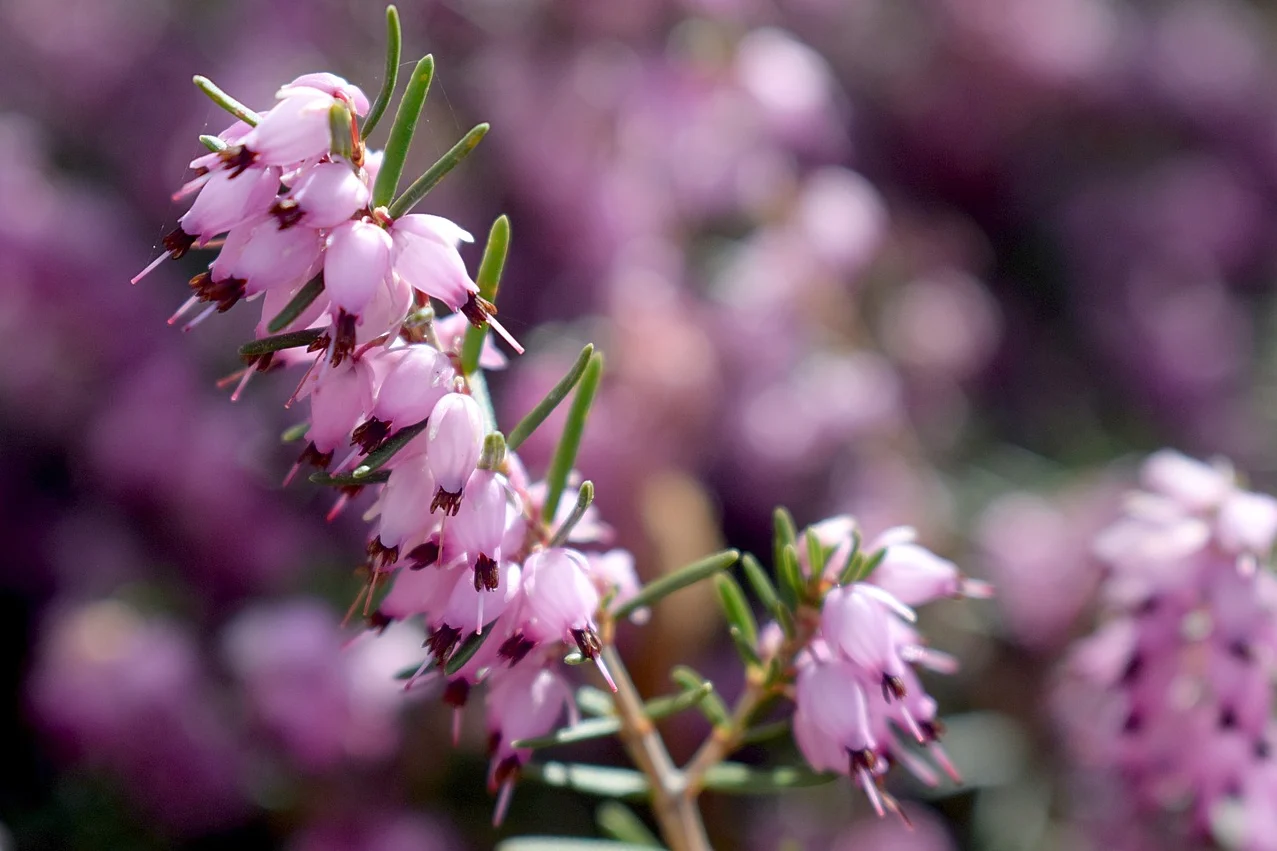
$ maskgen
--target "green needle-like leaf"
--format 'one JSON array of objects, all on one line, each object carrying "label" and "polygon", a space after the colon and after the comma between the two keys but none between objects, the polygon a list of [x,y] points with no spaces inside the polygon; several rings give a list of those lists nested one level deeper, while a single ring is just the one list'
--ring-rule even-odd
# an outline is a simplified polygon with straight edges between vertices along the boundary
[{"label": "green needle-like leaf", "polygon": [[808,557],[809,575],[814,578],[823,576],[824,569],[826,565],[828,555],[816,532],[809,527],[805,532],[805,545]]},{"label": "green needle-like leaf", "polygon": [[607,716],[613,714],[614,704],[611,694],[595,687],[586,685],[579,688],[576,693],[576,700],[577,706],[583,714],[593,716]]},{"label": "green needle-like leaf", "polygon": [[730,711],[722,699],[713,688],[713,684],[694,669],[686,665],[676,665],[670,672],[671,679],[682,688],[689,692],[705,694],[696,705],[714,727],[730,724]]},{"label": "green needle-like leaf", "polygon": [[739,627],[732,625],[729,629],[729,635],[739,655],[746,666],[762,668],[763,664],[753,643],[749,641],[743,632]]},{"label": "green needle-like leaf", "polygon": [[418,62],[399,105],[384,152],[382,163],[373,188],[372,203],[373,208],[387,206],[394,197],[434,73],[434,61],[432,55],[427,55]]},{"label": "green needle-like leaf", "polygon": [[361,126],[361,137],[365,139],[373,132],[386,110],[396,88],[402,45],[401,25],[397,9],[393,4],[386,8],[387,30],[387,43],[386,60],[382,86]]},{"label": "green needle-like leaf", "polygon": [[784,766],[771,769],[755,769],[739,763],[724,762],[712,768],[705,774],[705,788],[729,794],[772,794],[790,789],[827,784],[837,779],[838,774],[814,772],[808,768]]},{"label": "green needle-like leaf", "polygon": [[507,447],[514,452],[542,424],[573,389],[584,373],[594,351],[594,344],[587,344],[567,373],[547,394],[516,426],[507,437]]},{"label": "green needle-like leaf", "polygon": [[563,546],[567,541],[574,527],[578,524],[594,500],[594,487],[591,481],[587,480],[581,484],[576,503],[571,513],[555,533],[548,546],[553,548]]},{"label": "green needle-like leaf", "polygon": [[[503,215],[497,218],[492,225],[476,277],[476,283],[479,288],[479,295],[491,303],[495,303],[502,273],[507,256],[510,236],[509,219]],[[468,376],[478,369],[484,342],[488,329],[486,324],[482,326],[469,325],[465,335],[461,354],[462,370]]]},{"label": "green needle-like leaf", "polygon": [[444,666],[444,673],[448,676],[455,675],[466,663],[470,661],[493,633],[495,621],[485,626],[481,633],[472,633],[449,657]]},{"label": "green needle-like leaf", "polygon": [[320,338],[325,332],[321,329],[308,329],[304,330],[274,335],[248,342],[240,347],[239,354],[243,357],[255,357],[290,348],[308,346]]},{"label": "green needle-like leaf", "polygon": [[259,114],[250,109],[222,90],[207,78],[201,75],[194,75],[193,81],[196,86],[218,105],[239,119],[252,126],[256,126],[260,120]]},{"label": "green needle-like leaf", "polygon": [[715,588],[728,625],[736,628],[751,648],[757,644],[757,622],[742,589],[733,577],[725,573],[714,575]]},{"label": "green needle-like leaf", "polygon": [[523,768],[523,776],[550,786],[570,789],[587,794],[597,795],[608,798],[642,798],[648,794],[649,785],[645,776],[639,772],[626,769],[580,764],[568,764],[556,762],[528,763]]},{"label": "green needle-like leaf", "polygon": [[408,444],[412,440],[424,431],[428,425],[428,419],[401,429],[384,441],[375,449],[367,455],[363,462],[353,471],[352,476],[357,480],[366,481],[369,475],[383,466]]},{"label": "green needle-like leaf", "polygon": [[600,831],[613,839],[646,848],[658,848],[662,846],[656,837],[633,810],[618,801],[605,801],[596,810],[595,819]]},{"label": "green needle-like leaf", "polygon": [[315,484],[323,486],[341,487],[360,486],[383,483],[389,480],[390,471],[384,470],[379,470],[364,476],[357,477],[352,474],[333,474],[323,471],[314,472],[309,477],[309,481]]},{"label": "green needle-like leaf", "polygon": [[588,415],[601,379],[603,364],[603,356],[596,352],[590,356],[580,382],[575,390],[562,433],[546,475],[547,488],[542,517],[548,519],[554,518],[569,474],[575,462],[583,436]]},{"label": "green needle-like leaf", "polygon": [[887,554],[887,548],[883,547],[863,560],[857,570],[855,580],[862,581],[868,579],[885,558]]},{"label": "green needle-like leaf", "polygon": [[861,551],[862,538],[858,530],[852,532],[852,546],[845,563],[839,571],[838,584],[842,585],[855,581],[857,572],[862,562],[863,558]]},{"label": "green needle-like leaf", "polygon": [[324,291],[324,280],[321,272],[305,284],[275,317],[271,319],[267,327],[271,333],[278,333],[282,331],[298,318],[315,300]]},{"label": "green needle-like leaf", "polygon": [[505,840],[496,845],[494,851],[650,851],[652,846],[610,840],[564,837],[529,836]]},{"label": "green needle-like leaf", "polygon": [[773,563],[778,571],[782,558],[782,553],[785,547],[796,544],[797,531],[792,517],[784,507],[776,507],[773,516],[774,533],[773,542]]},{"label": "green needle-like leaf", "polygon": [[739,558],[740,554],[738,550],[728,549],[699,560],[648,583],[632,598],[616,608],[614,615],[618,620],[625,617],[638,609],[650,606],[669,594],[710,577],[732,566]]},{"label": "green needle-like leaf", "polygon": [[228,145],[222,140],[216,136],[204,134],[199,136],[199,141],[212,152],[216,153],[227,149]]},{"label": "green needle-like leaf", "polygon": [[310,422],[302,422],[288,428],[281,434],[281,443],[291,443],[302,439],[308,433],[310,426]]},{"label": "green needle-like leaf", "polygon": [[754,744],[770,740],[789,733],[792,729],[792,719],[787,719],[761,724],[748,728],[741,737],[742,744]]},{"label": "green needle-like leaf", "polygon": [[782,548],[777,565],[777,575],[779,583],[780,595],[786,606],[791,609],[795,608],[801,600],[805,598],[805,585],[798,560],[796,548],[792,543]]},{"label": "green needle-like leaf", "polygon": [[747,553],[742,556],[742,564],[746,577],[755,593],[764,607],[778,622],[786,636],[792,637],[794,633],[794,624],[792,615],[787,607],[783,605],[775,586],[769,577],[765,569],[752,554]]},{"label": "green needle-like leaf", "polygon": [[410,212],[438,182],[456,167],[482,140],[491,127],[486,123],[481,123],[473,128],[432,166],[416,180],[389,206],[388,211],[392,219],[396,219]]},{"label": "green needle-like leaf", "polygon": [[[605,711],[570,726],[541,737],[515,741],[512,747],[538,749],[615,735],[621,731],[621,720],[612,713],[611,699],[605,697],[608,703]],[[695,707],[713,693],[713,683],[704,682],[675,694],[653,699],[644,703],[644,715],[653,720],[658,720]],[[582,697],[578,693],[578,704]]]}]

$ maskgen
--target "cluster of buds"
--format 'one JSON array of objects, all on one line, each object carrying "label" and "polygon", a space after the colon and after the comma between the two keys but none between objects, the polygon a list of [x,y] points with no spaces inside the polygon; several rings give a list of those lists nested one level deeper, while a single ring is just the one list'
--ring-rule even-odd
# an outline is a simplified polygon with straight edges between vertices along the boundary
[{"label": "cluster of buds", "polygon": [[990,588],[961,574],[955,565],[917,544],[912,528],[898,527],[881,534],[869,548],[869,559],[859,553],[860,538],[854,519],[842,515],[811,526],[808,537],[818,543],[824,563],[814,569],[808,548],[798,548],[799,561],[808,586],[820,589],[819,609],[812,616],[810,641],[797,658],[794,733],[799,748],[813,769],[843,773],[861,785],[878,815],[890,809],[905,817],[896,800],[883,787],[882,780],[892,763],[900,762],[925,784],[935,785],[939,779],[931,765],[906,743],[910,740],[923,747],[955,782],[959,776],[938,741],[942,732],[935,700],[929,696],[914,670],[918,666],[949,674],[957,668],[952,657],[929,648],[916,627],[914,607],[944,597],[987,596]]},{"label": "cluster of buds", "polygon": [[1159,823],[1169,811],[1189,814],[1188,830],[1200,836],[1213,834],[1230,847],[1277,849],[1277,839],[1269,828],[1277,787],[1277,764],[1272,757],[1274,664],[1277,659],[1277,580],[1269,569],[1269,558],[1277,533],[1277,499],[1243,490],[1227,463],[1205,464],[1168,450],[1150,456],[1140,472],[1144,490],[1129,495],[1124,515],[1097,538],[1095,552],[1109,571],[1102,591],[1110,616],[1101,628],[1074,648],[1059,695],[1061,717],[1083,767],[1120,779],[1131,809]]},{"label": "cluster of buds", "polygon": [[[378,492],[365,518],[373,522],[365,563],[364,614],[376,629],[401,620],[420,619],[426,627],[429,656],[407,686],[442,679],[444,699],[460,710],[474,685],[490,680],[488,720],[492,735],[491,789],[501,791],[498,818],[529,752],[513,743],[550,732],[573,706],[567,681],[555,665],[568,654],[595,661],[606,679],[597,618],[607,606],[623,603],[638,588],[631,555],[620,550],[587,554],[574,547],[606,544],[610,531],[586,500],[546,517],[547,485],[534,483],[491,421],[491,410],[475,396],[461,356],[466,325],[491,326],[521,351],[492,317],[495,308],[480,295],[458,250],[471,236],[448,219],[422,214],[391,215],[386,206],[370,206],[383,154],[366,150],[357,120],[370,109],[361,90],[332,74],[307,74],[282,87],[274,108],[240,121],[205,143],[214,151],[190,163],[198,174],[175,197],[194,196],[191,207],[164,241],[166,252],[138,276],[195,248],[221,248],[209,267],[191,280],[192,295],[169,324],[202,303],[205,307],[186,328],[243,300],[262,299],[257,348],[247,347],[236,398],[251,374],[278,366],[305,366],[305,374],[288,404],[307,401],[306,447],[288,479],[306,462],[320,468],[343,492],[330,517],[366,488]],[[478,365],[497,369],[506,358],[486,341]],[[454,313],[437,320],[433,301]],[[375,593],[388,583],[391,588],[374,608]]]}]

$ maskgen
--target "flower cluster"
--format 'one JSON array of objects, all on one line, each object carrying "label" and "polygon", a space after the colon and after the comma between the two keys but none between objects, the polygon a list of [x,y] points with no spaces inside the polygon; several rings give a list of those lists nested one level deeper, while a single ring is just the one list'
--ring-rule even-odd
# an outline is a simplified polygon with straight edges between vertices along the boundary
[{"label": "flower cluster", "polygon": [[800,750],[814,769],[843,773],[860,783],[880,817],[887,808],[904,815],[895,799],[882,788],[882,779],[893,762],[900,762],[922,781],[932,786],[939,781],[932,767],[905,743],[906,738],[926,747],[934,759],[955,781],[959,776],[938,741],[942,731],[935,700],[928,695],[915,670],[915,665],[949,673],[957,668],[953,658],[929,648],[915,626],[914,607],[944,597],[988,595],[988,587],[961,575],[955,565],[916,544],[913,529],[899,526],[884,533],[869,547],[878,563],[865,580],[840,582],[858,547],[859,537],[854,519],[842,515],[814,525],[811,529],[827,556],[818,576],[814,576],[809,554],[800,553],[801,566],[808,579],[827,589],[820,606],[818,620],[807,649],[799,656],[795,698],[794,734]]},{"label": "flower cluster", "polygon": [[[194,247],[221,247],[208,269],[191,279],[193,294],[171,322],[198,304],[208,305],[187,327],[214,313],[260,296],[264,307],[258,337],[291,345],[250,351],[239,389],[252,373],[280,365],[306,365],[305,375],[289,402],[309,403],[305,450],[289,477],[305,462],[345,478],[333,514],[369,487],[378,493],[365,518],[374,523],[367,547],[364,613],[373,627],[421,618],[430,655],[408,684],[445,679],[444,700],[460,709],[474,686],[489,679],[488,721],[492,736],[491,788],[502,790],[498,819],[528,752],[513,743],[550,732],[573,703],[566,681],[554,665],[569,649],[597,663],[606,678],[596,617],[604,606],[622,602],[638,588],[631,555],[621,550],[586,555],[572,545],[605,544],[611,531],[589,506],[546,517],[547,486],[533,482],[491,422],[491,411],[476,398],[460,360],[466,322],[503,333],[457,250],[471,236],[446,218],[417,214],[390,215],[386,207],[369,208],[382,155],[365,150],[355,118],[369,110],[361,90],[330,74],[307,74],[279,90],[277,104],[250,124],[240,121],[219,135],[220,149],[191,162],[198,174],[177,196],[196,195],[190,208],[164,242],[167,257],[180,257]],[[499,368],[505,357],[488,343],[479,364]],[[377,476],[349,475],[378,452]],[[431,299],[454,313],[436,320]],[[374,609],[375,593],[387,580],[391,589]]]},{"label": "flower cluster", "polygon": [[1227,464],[1207,465],[1170,451],[1159,452],[1144,463],[1141,478],[1145,490],[1130,495],[1124,515],[1097,538],[1096,553],[1110,570],[1102,590],[1111,618],[1094,634],[1075,646],[1059,696],[1061,717],[1082,765],[1102,773],[1120,776],[1130,810],[1155,821],[1170,811],[1189,813],[1191,832],[1215,835],[1231,847],[1277,849],[1277,836],[1264,827],[1277,793],[1277,763],[1271,758],[1274,666],[1277,655],[1277,580],[1268,569],[1269,554],[1277,537],[1277,499],[1241,489]]}]

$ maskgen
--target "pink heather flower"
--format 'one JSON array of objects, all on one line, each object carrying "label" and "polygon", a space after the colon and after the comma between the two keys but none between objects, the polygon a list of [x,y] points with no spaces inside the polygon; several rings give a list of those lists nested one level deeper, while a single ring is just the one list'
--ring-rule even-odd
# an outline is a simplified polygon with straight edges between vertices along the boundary
[{"label": "pink heather flower", "polygon": [[222,250],[210,265],[211,278],[214,282],[230,279],[239,281],[243,295],[251,295],[279,287],[293,287],[310,279],[320,268],[323,241],[320,231],[303,226],[281,229],[274,218],[266,217],[238,225],[229,232]]},{"label": "pink heather flower", "polygon": [[497,672],[491,679],[487,699],[487,724],[491,737],[491,766],[489,774],[489,790],[499,795],[493,823],[500,824],[508,807],[511,793],[521,767],[531,756],[531,750],[513,748],[513,742],[545,735],[554,730],[565,713],[571,715],[575,712],[571,689],[563,678],[553,669],[532,664],[530,659],[528,664]]},{"label": "pink heather flower", "polygon": [[821,613],[821,630],[832,651],[868,670],[882,685],[884,698],[901,697],[899,680],[905,667],[895,643],[890,621],[894,616],[913,621],[916,617],[913,611],[882,589],[862,582],[834,588],[826,596]]},{"label": "pink heather flower", "polygon": [[325,288],[333,305],[348,314],[359,317],[388,277],[391,239],[384,229],[367,221],[347,221],[332,228],[327,238],[323,264]]},{"label": "pink heather flower", "polygon": [[[436,333],[443,350],[459,356],[461,353],[463,341],[470,324],[466,317],[460,313],[453,313],[435,320],[434,324]],[[486,335],[480,357],[479,366],[486,370],[499,370],[507,366],[508,360],[496,345],[491,335]]]},{"label": "pink heather flower", "polygon": [[278,170],[273,168],[254,168],[234,177],[225,171],[214,171],[197,180],[201,186],[190,208],[179,220],[180,230],[200,245],[246,221],[266,213],[277,194],[280,176]]},{"label": "pink heather flower", "polygon": [[895,599],[908,606],[921,605],[941,598],[962,596],[977,597],[989,596],[990,588],[986,584],[964,577],[953,562],[942,558],[915,543],[916,533],[911,527],[897,527],[882,534],[869,548],[871,552],[884,549],[886,555],[868,579],[870,583],[890,593]]},{"label": "pink heather flower", "polygon": [[437,489],[430,465],[425,456],[415,456],[395,466],[380,496],[376,541],[379,550],[390,551],[387,562],[397,561],[401,551],[405,553],[417,544],[424,543],[427,536],[437,525],[431,514],[423,510]]},{"label": "pink heather flower", "polygon": [[514,495],[504,477],[494,471],[479,469],[472,473],[465,487],[466,498],[460,505],[454,518],[446,524],[443,542],[444,560],[450,563],[454,558],[463,559],[473,569],[475,590],[496,591],[499,581],[498,564],[502,559],[502,545],[506,530],[509,503]]},{"label": "pink heather flower", "polygon": [[474,399],[463,393],[448,393],[437,402],[430,415],[427,431],[427,458],[437,486],[436,494],[430,505],[431,513],[442,508],[445,514],[455,515],[460,507],[465,483],[476,468],[482,449],[485,432],[482,410]]},{"label": "pink heather flower", "polygon": [[[637,595],[641,587],[635,567],[634,557],[628,550],[614,549],[603,553],[586,553],[590,577],[601,596],[611,595],[611,607],[622,605]],[[640,624],[645,623],[650,615],[650,609],[645,608],[635,611],[629,620]]]},{"label": "pink heather flower", "polygon": [[[461,569],[446,571],[455,575],[455,582],[447,598],[429,612],[429,620],[433,629],[449,629],[461,634],[482,633],[486,624],[498,620],[516,599],[521,582],[522,571],[519,565],[504,560],[491,569],[491,577],[481,584],[473,579],[479,573]],[[486,587],[489,580],[493,587]]]},{"label": "pink heather flower", "polygon": [[350,434],[372,405],[371,392],[371,371],[367,365],[358,361],[346,361],[342,365],[321,371],[310,379],[311,428],[308,433],[310,441],[320,453],[329,454],[350,444]]},{"label": "pink heather flower", "polygon": [[388,367],[382,380],[369,421],[363,425],[361,438],[368,449],[397,429],[426,420],[444,395],[451,391],[456,373],[451,360],[441,352],[426,344],[414,344],[398,349],[385,350],[380,359],[387,362]]},{"label": "pink heather flower", "polygon": [[300,221],[313,228],[333,228],[347,221],[358,211],[365,208],[369,202],[370,190],[351,164],[342,161],[318,162],[306,169],[293,186],[287,197],[276,202],[271,210],[281,227],[289,227]]},{"label": "pink heather flower", "polygon": [[366,115],[370,107],[370,103],[361,89],[337,75],[327,72],[312,72],[298,77],[280,89],[280,96],[295,88],[309,88],[318,90],[346,102],[353,113],[358,116]]},{"label": "pink heather flower", "polygon": [[1277,520],[1277,504],[1269,497],[1240,490],[1227,464],[1206,465],[1167,450],[1149,457],[1140,480],[1153,491],[1131,495],[1124,515],[1096,539],[1095,553],[1110,568],[1102,592],[1111,620],[1074,648],[1056,702],[1071,745],[1091,771],[1118,779],[1136,813],[1164,834],[1167,815],[1191,801],[1182,830],[1190,833],[1224,829],[1219,814],[1236,809],[1253,776],[1272,769],[1273,658],[1277,655],[1277,576],[1258,568],[1260,560],[1267,562]]},{"label": "pink heather flower", "polygon": [[460,242],[473,242],[473,237],[454,223],[441,217],[422,214],[408,214],[395,221],[390,230],[393,239],[395,272],[413,288],[458,311],[478,291],[478,287],[470,278],[458,250]]},{"label": "pink heather flower", "polygon": [[[328,153],[332,145],[329,112],[338,99],[331,93],[307,86],[285,86],[276,94],[280,101],[261,117],[259,123],[242,139],[243,159],[226,156],[227,162],[260,162],[267,165],[286,166]],[[226,154],[231,155],[234,149],[228,149]]]},{"label": "pink heather flower", "polygon": [[[255,330],[256,337],[261,338],[274,334],[268,326],[291,301],[306,282],[302,282],[293,287],[278,287],[266,292],[261,300],[262,310],[261,318]],[[326,294],[322,293],[292,322],[281,331],[290,331],[313,327],[329,309],[330,303]],[[313,360],[313,355],[296,349],[288,349],[275,353],[276,358],[295,358],[308,361]]]}]

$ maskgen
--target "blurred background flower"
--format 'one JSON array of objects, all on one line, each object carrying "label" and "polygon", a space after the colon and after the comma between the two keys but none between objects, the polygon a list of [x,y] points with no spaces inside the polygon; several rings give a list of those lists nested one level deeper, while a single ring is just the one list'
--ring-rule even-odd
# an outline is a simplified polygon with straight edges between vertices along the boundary
[{"label": "blurred background flower", "polygon": [[[630,3],[473,1],[404,6],[408,50],[434,52],[440,68],[415,156],[422,168],[479,119],[494,124],[485,144],[422,205],[479,234],[503,211],[515,229],[500,317],[530,351],[493,381],[506,423],[535,401],[587,339],[607,352],[607,374],[579,463],[642,576],[653,577],[726,540],[765,553],[773,504],[787,503],[801,522],[854,511],[869,534],[911,522],[927,545],[1000,588],[995,602],[935,605],[926,631],[964,662],[961,674],[927,683],[953,715],[946,743],[968,782],[907,810],[918,824],[908,848],[1191,847],[1188,835],[1147,835],[1119,812],[1100,814],[1123,835],[1090,837],[1096,806],[1127,804],[1079,785],[1046,705],[1056,666],[1073,638],[1091,629],[1102,570],[1090,542],[1115,516],[1136,455],[1170,443],[1196,456],[1229,455],[1262,492],[1277,484],[1274,239],[1277,228],[1277,18],[1268,4],[1238,0],[944,0],[635,0]],[[163,323],[199,261],[166,264],[135,288],[127,286],[183,210],[169,199],[204,133],[226,122],[187,82],[200,72],[250,104],[266,103],[278,81],[326,68],[375,91],[381,67],[381,11],[345,1],[181,4],[167,0],[0,0],[0,71],[10,80],[0,118],[0,627],[3,631],[0,820],[24,848],[480,848],[492,845],[480,718],[467,718],[459,751],[446,747],[449,713],[435,701],[405,701],[387,677],[416,658],[419,636],[391,634],[347,648],[337,625],[356,588],[362,529],[354,514],[325,525],[329,496],[307,485],[279,488],[292,451],[278,445],[289,386],[261,380],[234,406],[214,382],[237,367],[233,347],[253,333],[251,309],[185,336]],[[710,828],[722,847],[876,848],[905,847],[894,826],[860,824],[868,808],[837,784],[743,811],[738,800],[709,800]],[[634,673],[653,692],[675,659],[730,678],[732,652],[695,592],[654,611]],[[504,832],[591,832],[590,803],[522,784]],[[551,426],[523,447],[534,469],[549,458]],[[670,728],[683,757],[699,733],[690,719]]]}]

